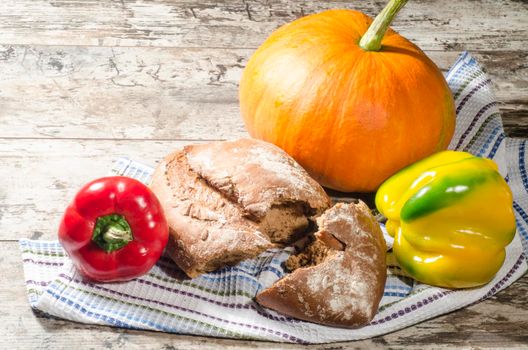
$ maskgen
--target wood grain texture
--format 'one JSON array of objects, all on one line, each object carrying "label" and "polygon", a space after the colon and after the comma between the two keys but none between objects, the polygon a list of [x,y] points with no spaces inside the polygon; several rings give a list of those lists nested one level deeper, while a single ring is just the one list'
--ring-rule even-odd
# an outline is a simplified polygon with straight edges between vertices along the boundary
[{"label": "wood grain texture", "polygon": [[[0,137],[139,139],[189,139],[232,138],[246,135],[238,106],[238,83],[244,66],[252,53],[253,49],[215,49],[72,47],[64,46],[16,46],[0,45],[0,97],[2,105],[0,109]],[[478,51],[473,54],[485,68],[492,80],[508,134],[514,136],[528,135],[528,64],[518,59],[520,55],[528,56],[528,51]],[[444,72],[453,64],[460,52],[427,51],[429,55]]]},{"label": "wood grain texture", "polygon": [[[220,47],[257,47],[272,30],[301,16],[333,8],[347,8],[356,9],[374,16],[384,7],[385,1],[356,1],[240,0],[234,1],[158,0],[154,1],[132,0],[111,1],[103,0],[3,0],[0,4],[0,43],[17,44],[120,46]],[[455,6],[452,0],[416,0],[408,2],[393,27],[424,49],[451,50],[481,50],[484,39],[488,50],[525,50],[525,39],[528,32],[526,21],[527,3],[523,1],[491,0],[469,1],[457,1]]]},{"label": "wood grain texture", "polygon": [[140,140],[136,141],[82,140],[30,140],[0,140],[0,178],[4,179],[0,192],[0,240],[16,240],[20,238],[28,238],[50,240],[56,239],[56,231],[64,210],[79,188],[90,180],[103,176],[108,175],[114,160],[121,155],[150,164],[154,164],[174,149],[190,142],[174,141],[152,141]]},{"label": "wood grain texture", "polygon": [[[253,341],[243,341],[176,335],[156,332],[136,331],[76,323],[47,317],[32,313],[26,298],[24,281],[18,242],[0,242],[0,248],[4,253],[0,258],[3,272],[0,276],[0,298],[4,305],[0,312],[0,339],[6,344],[16,344],[16,348],[31,349],[54,349],[71,348],[71,344],[82,344],[82,348],[107,349],[185,349],[216,350],[220,348],[233,350],[248,349],[295,349],[300,347],[295,345]],[[506,344],[511,347],[522,347],[528,343],[528,335],[524,326],[528,312],[528,276],[525,276],[508,288],[490,299],[462,310],[427,321],[392,334],[357,342],[307,346],[302,348],[323,350],[350,349],[380,349],[388,346],[392,349],[446,349],[455,346],[489,347],[502,348]]]}]

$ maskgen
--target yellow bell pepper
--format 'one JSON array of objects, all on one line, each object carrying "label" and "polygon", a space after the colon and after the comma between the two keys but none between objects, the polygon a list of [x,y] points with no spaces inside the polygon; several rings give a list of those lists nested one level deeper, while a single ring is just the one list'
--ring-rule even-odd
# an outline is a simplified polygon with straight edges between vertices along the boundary
[{"label": "yellow bell pepper", "polygon": [[477,157],[465,152],[451,151],[442,151],[405,168],[384,182],[376,193],[376,207],[388,219],[386,226],[388,233],[394,237],[393,252],[401,267],[418,281],[432,285],[451,288],[465,288],[483,285],[490,281],[503,264],[505,257],[505,248],[513,239],[516,229],[511,190],[498,171],[497,165],[491,160]]}]

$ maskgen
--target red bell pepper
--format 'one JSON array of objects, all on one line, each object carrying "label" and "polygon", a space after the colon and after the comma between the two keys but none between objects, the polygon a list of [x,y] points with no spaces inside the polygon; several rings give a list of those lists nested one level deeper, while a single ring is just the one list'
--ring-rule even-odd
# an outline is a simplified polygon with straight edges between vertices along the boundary
[{"label": "red bell pepper", "polygon": [[66,210],[59,228],[59,240],[81,274],[93,280],[104,282],[129,280],[144,274],[153,266],[160,257],[168,241],[168,225],[162,208],[156,196],[147,186],[136,180],[126,177],[115,176],[97,179],[85,185],[77,194]]}]

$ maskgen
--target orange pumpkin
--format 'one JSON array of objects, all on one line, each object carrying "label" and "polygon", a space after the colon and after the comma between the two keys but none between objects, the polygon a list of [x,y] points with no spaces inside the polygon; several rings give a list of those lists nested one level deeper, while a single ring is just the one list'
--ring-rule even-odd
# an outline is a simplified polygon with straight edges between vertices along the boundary
[{"label": "orange pumpkin", "polygon": [[392,0],[374,21],[365,14],[350,10],[331,10],[301,18],[278,29],[261,45],[248,62],[240,83],[240,107],[247,129],[252,136],[278,145],[293,157],[322,185],[342,191],[366,192],[375,191],[383,181],[402,168],[437,151],[447,148],[454,131],[455,112],[452,94],[440,70],[418,47],[388,27],[393,17],[406,1]]}]

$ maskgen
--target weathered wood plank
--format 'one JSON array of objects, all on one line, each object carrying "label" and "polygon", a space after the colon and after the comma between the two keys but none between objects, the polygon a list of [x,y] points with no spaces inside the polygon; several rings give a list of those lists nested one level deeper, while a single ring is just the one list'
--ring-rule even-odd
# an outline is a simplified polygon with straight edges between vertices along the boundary
[{"label": "weathered wood plank", "polygon": [[124,141],[80,140],[0,140],[0,178],[4,179],[0,192],[0,240],[26,238],[56,239],[56,230],[65,208],[76,192],[83,184],[98,177],[108,175],[114,160],[120,156],[127,156],[134,160],[143,161],[148,164],[154,164],[164,156],[176,148],[190,142],[164,141]]},{"label": "weathered wood plank", "polygon": [[[0,4],[0,43],[19,44],[76,45],[120,46],[222,47],[257,47],[270,32],[279,26],[301,16],[333,8],[346,8],[357,9],[373,16],[381,10],[385,1],[320,1],[256,0],[228,1],[162,0],[154,1],[132,0],[110,1],[100,0],[81,1],[73,0],[3,0]],[[408,4],[394,24],[396,29],[425,49],[515,50],[525,48],[526,28],[527,3],[523,1],[490,0],[457,2],[456,7],[451,0],[414,0]]]},{"label": "weathered wood plank", "polygon": [[[57,229],[65,208],[82,185],[96,178],[108,175],[115,160],[123,156],[153,166],[168,153],[186,144],[204,142],[185,140],[176,141],[164,140],[98,140],[44,139],[40,140],[30,139],[20,139],[12,140],[0,139],[0,177],[4,183],[0,190],[0,240],[15,240],[20,238],[43,239],[52,240],[57,238]],[[373,197],[369,195],[361,198],[373,206]],[[347,201],[349,197],[338,194],[342,201]]]},{"label": "weathered wood plank", "polygon": [[[245,134],[243,123],[239,115],[238,100],[238,83],[244,66],[252,53],[253,49],[207,49],[74,47],[62,46],[0,46],[0,137],[75,138],[138,139],[183,139],[234,138]],[[528,55],[528,51],[475,51],[475,56],[487,70],[492,80],[504,114],[507,131],[516,136],[528,135],[526,112],[528,108],[528,67],[520,57]],[[448,69],[460,52],[427,51],[431,58],[444,70]]]},{"label": "weathered wood plank", "polygon": [[232,52],[228,50],[175,49],[42,47],[16,47],[8,46],[3,48],[4,60],[0,62],[0,121],[3,126],[0,131],[2,137],[162,138],[166,139],[183,138],[225,138],[242,134],[244,130],[239,116],[237,98],[237,85],[242,68],[241,63],[250,51]]},{"label": "weathered wood plank", "polygon": [[518,104],[513,101],[510,103],[502,103],[499,107],[501,114],[505,131],[508,136],[514,137],[527,138],[528,136],[528,105],[525,101]]},{"label": "weathered wood plank", "polygon": [[[0,314],[0,338],[4,344],[16,344],[17,348],[61,349],[70,347],[74,344],[82,344],[82,348],[107,349],[186,349],[215,350],[221,348],[235,350],[251,348],[258,349],[296,349],[301,347],[293,345],[264,342],[253,342],[167,334],[155,332],[137,331],[81,324],[55,319],[46,318],[32,313],[26,298],[21,258],[17,242],[0,242],[0,248],[3,253],[0,259],[3,271],[0,275],[0,299],[4,302]],[[385,336],[357,342],[309,346],[304,348],[313,349],[374,349],[389,346],[393,349],[446,349],[455,345],[460,346],[504,348],[525,346],[528,340],[524,324],[528,316],[528,275],[491,299],[464,309]]]}]

